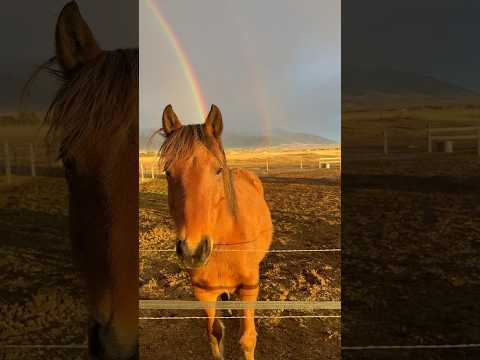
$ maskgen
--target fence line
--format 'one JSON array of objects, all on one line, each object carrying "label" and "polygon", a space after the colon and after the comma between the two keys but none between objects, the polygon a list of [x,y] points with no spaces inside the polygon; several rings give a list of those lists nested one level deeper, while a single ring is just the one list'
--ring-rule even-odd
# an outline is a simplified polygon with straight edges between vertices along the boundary
[{"label": "fence line", "polygon": [[[264,163],[250,164],[247,166],[238,165],[240,168],[260,171],[267,174],[271,173],[272,170],[281,171],[289,171],[297,169],[304,171],[317,169],[330,169],[332,164],[341,164],[341,157],[322,157],[318,158],[305,160],[302,157],[296,165],[294,161],[291,162],[291,166],[283,164],[281,167],[272,166],[270,159],[266,158]],[[163,174],[163,171],[158,166],[156,161],[145,161],[140,157],[139,164],[139,173],[141,182],[144,182],[146,178],[154,179],[159,174]],[[308,166],[304,165],[308,164]]]},{"label": "fence line", "polygon": [[[477,140],[477,152],[480,157],[480,126],[469,126],[447,127],[432,127],[430,122],[427,123],[427,148],[428,153],[433,153],[433,144],[435,141],[444,143],[444,152],[453,152],[453,140]],[[385,156],[389,155],[389,135],[391,130],[401,129],[402,130],[416,130],[422,133],[422,129],[408,128],[396,126],[388,126],[383,129],[383,153]],[[448,132],[453,133],[457,134],[448,134]],[[457,133],[464,133],[461,135]]]},{"label": "fence line", "polygon": [[[306,252],[341,252],[341,248],[334,248],[330,249],[281,249],[267,250],[266,253],[283,253]],[[265,250],[252,249],[248,249],[244,250],[240,249],[216,249],[213,251],[220,252],[262,252]],[[139,252],[176,252],[176,249],[140,249]]]},{"label": "fence line", "polygon": [[304,311],[325,310],[341,310],[341,301],[256,301],[252,302],[244,301],[221,301],[205,302],[193,300],[139,300],[139,309],[144,310],[202,310],[206,308],[215,308],[221,310],[243,310],[247,309],[266,310],[300,310]]},{"label": "fence line", "polygon": [[480,347],[480,344],[473,343],[471,344],[451,344],[429,345],[383,345],[361,346],[342,346],[341,349],[344,350],[382,350],[405,349],[438,349],[461,348],[475,348]]},{"label": "fence line", "polygon": [[[253,316],[254,319],[280,319],[301,318],[340,318],[340,315],[285,315],[283,316]],[[208,319],[207,316],[172,316],[173,317],[166,316],[161,317],[139,317],[139,320],[182,320],[203,319]],[[215,316],[215,318],[220,319],[244,319],[248,317],[244,316]]]},{"label": "fence line", "polygon": [[56,344],[52,345],[42,344],[36,344],[38,345],[32,344],[0,344],[0,348],[8,348],[12,349],[17,348],[32,348],[53,349],[60,348],[71,349],[87,349],[89,345],[79,344],[64,345]]},{"label": "fence line", "polygon": [[50,156],[47,147],[32,142],[28,143],[17,143],[13,144],[6,141],[3,144],[3,151],[0,157],[0,167],[4,169],[1,170],[6,177],[9,183],[13,174],[20,171],[21,174],[28,174],[33,177],[37,176],[38,171],[40,168],[45,169],[60,168],[60,164]]}]

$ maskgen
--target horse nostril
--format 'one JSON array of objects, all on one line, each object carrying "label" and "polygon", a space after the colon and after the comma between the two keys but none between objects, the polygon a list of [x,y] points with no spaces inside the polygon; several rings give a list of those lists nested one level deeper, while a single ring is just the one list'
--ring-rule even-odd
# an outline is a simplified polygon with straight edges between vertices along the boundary
[{"label": "horse nostril", "polygon": [[95,321],[94,322],[90,324],[88,334],[88,344],[89,354],[96,357],[102,357],[104,353],[104,348],[102,342],[100,338],[101,326],[101,324]]},{"label": "horse nostril", "polygon": [[206,260],[210,254],[211,245],[211,241],[209,237],[208,236],[204,236],[202,240],[200,252],[200,256],[202,260]]}]

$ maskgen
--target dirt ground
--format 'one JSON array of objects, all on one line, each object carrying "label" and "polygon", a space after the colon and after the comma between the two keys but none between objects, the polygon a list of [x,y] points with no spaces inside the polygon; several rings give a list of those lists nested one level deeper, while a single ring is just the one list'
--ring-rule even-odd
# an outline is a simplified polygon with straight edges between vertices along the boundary
[{"label": "dirt ground", "polygon": [[[0,178],[0,323],[0,343],[13,345],[86,344],[85,324],[86,312],[82,294],[82,284],[72,264],[67,229],[67,206],[66,185],[63,178],[46,178],[14,177],[11,184],[7,184],[4,178]],[[25,359],[83,359],[87,356],[85,350],[79,349],[58,350],[54,349],[0,349],[0,360]]]},{"label": "dirt ground", "polygon": [[[296,172],[280,172],[272,176],[262,177],[267,200],[271,209],[274,226],[273,249],[309,249],[338,248],[340,241],[340,193],[339,168]],[[340,300],[340,253],[270,253],[261,265],[260,300]],[[255,359],[340,359],[340,319],[314,319],[257,319],[258,342]],[[141,325],[141,359],[211,359],[210,351],[206,335],[205,320],[142,320]],[[173,299],[192,300],[193,296],[188,276],[181,268],[174,253],[141,252],[140,271],[141,281],[140,298],[145,299]],[[140,185],[140,250],[174,248],[173,222],[169,219],[166,198],[166,181],[161,178]],[[225,353],[227,359],[240,359],[238,319],[229,319],[224,321],[227,327],[227,338]],[[142,316],[204,316],[201,311],[144,311]],[[257,315],[309,315],[313,313],[260,311]]]},{"label": "dirt ground", "polygon": [[[341,139],[345,148],[342,166],[342,300],[342,346],[394,345],[428,345],[480,343],[480,310],[478,298],[480,281],[480,225],[480,161],[474,150],[474,143],[453,154],[437,153],[427,154],[425,148],[409,149],[404,145],[416,139],[425,143],[424,123],[418,120],[436,120],[438,124],[459,125],[471,125],[475,115],[470,108],[462,112],[457,109],[439,110],[393,111],[391,118],[386,118],[386,113],[362,112],[342,118],[343,124],[352,127]],[[360,351],[344,350],[341,357],[347,360],[359,359],[380,360],[402,359],[435,360],[479,359],[480,350],[471,349],[364,350]],[[381,147],[375,149],[369,136],[386,125],[401,123],[407,125],[418,124],[418,137],[406,137],[393,154],[383,156]],[[411,114],[411,119],[405,119],[405,114]]]},{"label": "dirt ground", "polygon": [[[86,345],[86,311],[83,299],[83,285],[72,265],[67,227],[67,197],[65,180],[59,177],[26,177],[14,176],[10,184],[0,177],[0,334],[0,343],[14,345]],[[340,247],[340,194],[339,169],[335,168],[276,173],[263,178],[267,198],[272,210],[275,229],[273,248],[279,249]],[[340,296],[340,253],[287,254],[277,253],[268,255],[261,269],[261,300],[338,300]],[[258,336],[257,359],[340,359],[340,319],[310,319],[257,319]],[[140,321],[141,359],[210,359],[204,320],[181,320],[159,321]],[[140,273],[140,297],[147,299],[193,299],[187,276],[179,266],[174,254],[142,254]],[[166,189],[164,179],[141,184],[140,217],[140,249],[160,249],[173,247],[172,226],[166,206]],[[0,360],[33,359],[86,359],[86,349],[60,349],[2,348],[0,352]],[[226,351],[227,359],[240,357],[238,342],[239,320],[228,318],[225,322],[227,327]],[[195,316],[203,313],[191,311],[154,311],[144,315]],[[289,311],[282,315],[310,315],[315,313]],[[263,311],[257,315],[281,315],[272,311]],[[339,313],[320,312],[326,315]]]}]

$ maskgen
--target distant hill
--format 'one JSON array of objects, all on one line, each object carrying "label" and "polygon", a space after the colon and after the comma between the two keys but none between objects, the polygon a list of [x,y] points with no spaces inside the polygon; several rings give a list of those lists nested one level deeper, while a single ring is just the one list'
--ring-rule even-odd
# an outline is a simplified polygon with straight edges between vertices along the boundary
[{"label": "distant hill", "polygon": [[[269,146],[292,145],[318,145],[337,144],[333,140],[316,135],[289,131],[290,130],[278,129],[273,129],[270,136],[263,136],[250,134],[232,133],[226,133],[222,136],[223,140],[224,146],[228,148],[247,148]],[[154,130],[142,130],[140,136],[140,149],[149,150],[158,150],[159,147],[163,140],[161,136],[155,136],[149,144],[148,141]]]},{"label": "distant hill", "polygon": [[372,106],[379,105],[401,105],[405,106],[412,105],[447,103],[467,103],[478,100],[480,96],[478,92],[428,76],[424,75],[387,68],[372,68],[344,65],[342,68],[342,106],[368,105]]}]

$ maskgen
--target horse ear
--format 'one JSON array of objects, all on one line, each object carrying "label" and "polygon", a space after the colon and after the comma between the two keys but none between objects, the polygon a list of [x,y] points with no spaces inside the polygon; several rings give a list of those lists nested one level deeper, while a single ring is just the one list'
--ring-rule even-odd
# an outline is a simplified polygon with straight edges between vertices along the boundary
[{"label": "horse ear", "polygon": [[222,115],[219,108],[215,105],[212,105],[209,113],[205,121],[205,127],[207,132],[217,138],[220,138],[223,130],[223,124]]},{"label": "horse ear", "polygon": [[57,21],[55,37],[56,44],[56,53],[57,61],[64,71],[71,71],[99,55],[102,51],[99,47],[89,27],[83,18],[75,1],[72,1],[63,8],[59,16]]},{"label": "horse ear", "polygon": [[165,107],[162,118],[162,129],[165,135],[168,136],[176,130],[181,127],[182,127],[182,125],[177,116],[173,110],[172,105],[171,106],[170,104]]}]

